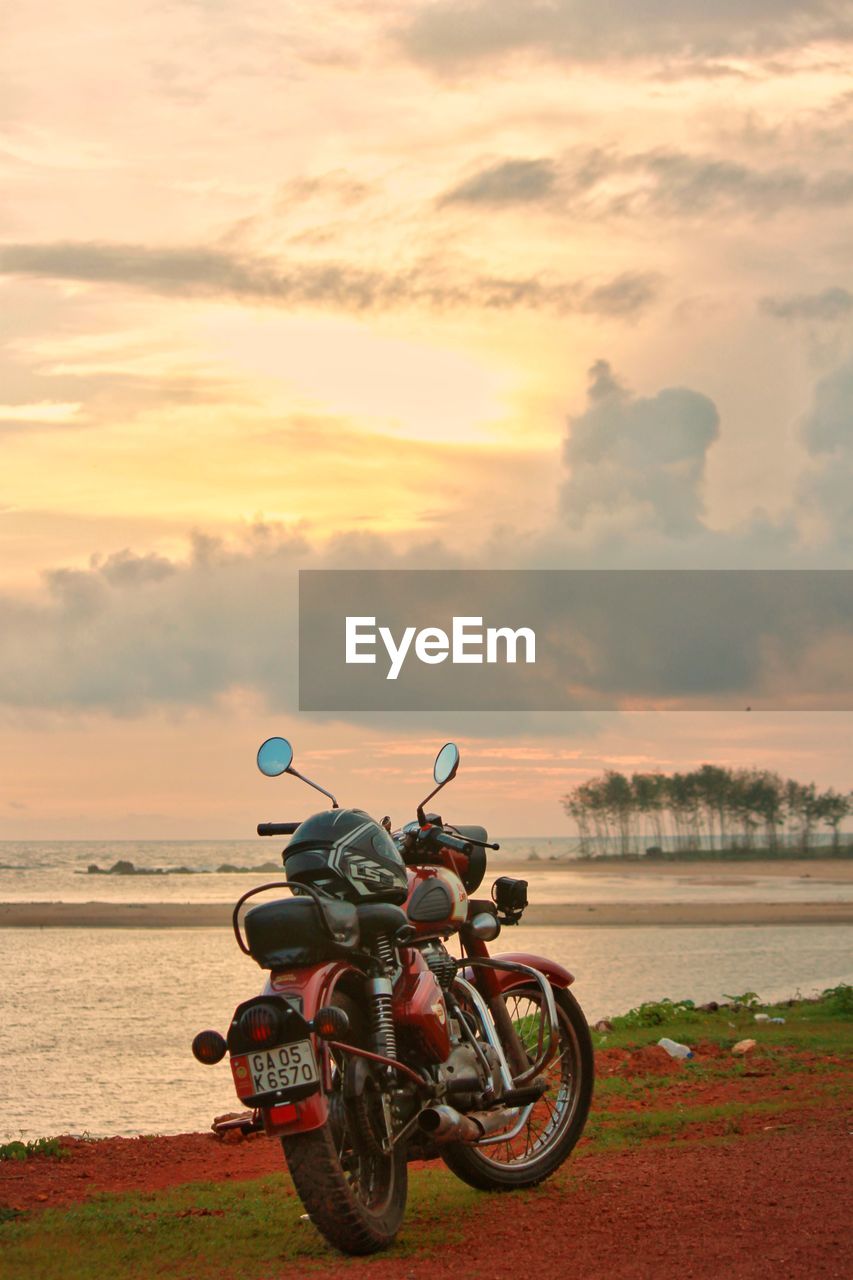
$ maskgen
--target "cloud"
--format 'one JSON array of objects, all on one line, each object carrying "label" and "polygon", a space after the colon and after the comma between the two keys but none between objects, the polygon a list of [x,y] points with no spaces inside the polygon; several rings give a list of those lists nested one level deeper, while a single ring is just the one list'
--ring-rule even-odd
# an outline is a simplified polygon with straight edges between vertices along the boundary
[{"label": "cloud", "polygon": [[759,168],[729,158],[664,149],[629,154],[603,148],[573,151],[560,160],[511,158],[479,170],[450,188],[440,199],[440,205],[467,205],[483,208],[537,205],[560,214],[570,211],[573,216],[623,216],[704,217],[714,213],[736,211],[766,216],[791,208],[818,209],[843,208],[853,202],[853,169],[834,169],[813,175],[793,164]]},{"label": "cloud", "polygon": [[418,6],[398,24],[393,34],[400,47],[414,60],[443,73],[465,65],[490,62],[515,52],[527,52],[546,59],[582,64],[626,59],[744,57],[778,54],[819,40],[844,41],[853,36],[853,10],[848,0],[715,0],[651,0],[639,5],[630,0],[616,0],[606,5],[591,5],[580,0],[443,0]]},{"label": "cloud", "polygon": [[803,423],[802,433],[805,444],[813,461],[812,470],[803,476],[800,491],[801,500],[816,513],[842,547],[853,551],[853,356],[821,379],[816,386],[812,406]]},{"label": "cloud", "polygon": [[658,151],[637,158],[640,166],[653,182],[645,202],[654,210],[676,213],[704,213],[729,206],[739,207],[757,213],[772,213],[787,207],[842,207],[853,201],[853,170],[835,170],[813,177],[792,165],[761,170],[736,162],[669,151]]},{"label": "cloud", "polygon": [[[183,564],[125,552],[83,570],[58,570],[45,575],[45,595],[36,601],[6,597],[0,600],[0,701],[8,705],[53,708],[74,706],[123,714],[137,713],[151,705],[209,705],[230,686],[263,684],[271,694],[276,683],[274,655],[281,654],[279,694],[286,683],[292,637],[281,623],[286,610],[271,603],[265,612],[258,602],[277,600],[290,581],[297,555],[305,551],[296,539],[282,541],[274,555],[265,554],[263,544],[255,545],[256,556],[228,554],[208,540],[198,539],[189,560]],[[266,656],[259,660],[258,646],[266,632]]]},{"label": "cloud", "polygon": [[[140,715],[153,708],[217,708],[223,699],[243,696],[272,713],[296,709],[297,570],[309,568],[448,570],[471,565],[470,553],[459,556],[439,542],[421,543],[401,553],[390,537],[341,537],[320,549],[283,527],[258,526],[238,545],[198,534],[186,560],[122,552],[79,570],[57,570],[46,575],[44,596],[36,600],[0,596],[0,706]],[[801,695],[805,705],[837,705],[849,698],[850,670],[841,647],[853,626],[853,603],[826,574],[737,576],[718,573],[707,585],[703,575],[599,574],[584,573],[547,595],[540,575],[524,575],[506,599],[493,571],[477,601],[490,599],[496,624],[530,622],[542,640],[543,666],[525,673],[520,703],[506,697],[500,668],[483,671],[493,704],[514,710],[514,723],[468,725],[468,732],[519,732],[540,726],[532,709],[571,705],[595,709],[641,698],[663,706],[684,698],[691,705],[729,705],[746,691],[780,707]],[[471,610],[469,579],[439,574],[427,594],[405,597],[397,574],[379,574],[379,595],[389,605],[386,620],[428,625]],[[342,593],[321,591],[322,617],[313,619],[321,634],[338,633]],[[448,675],[451,707],[478,706],[464,700],[465,667]],[[354,723],[370,719],[368,712],[340,710],[349,704],[343,695],[325,714]],[[597,371],[601,400],[610,398],[605,370]],[[374,614],[378,603],[361,594],[354,604]],[[504,567],[529,567],[519,551]],[[818,650],[829,665],[824,673],[813,657]],[[440,698],[423,704],[440,712]]]},{"label": "cloud", "polygon": [[59,568],[44,573],[44,592],[37,598],[9,593],[0,596],[0,705],[50,708],[80,707],[120,714],[138,714],[151,705],[210,706],[232,689],[253,689],[271,709],[296,706],[294,676],[297,639],[296,598],[298,569],[312,567],[440,567],[457,563],[455,555],[437,540],[425,540],[401,552],[393,538],[370,534],[340,534],[322,547],[311,546],[301,534],[284,526],[258,524],[233,543],[197,532],[184,559],[124,551],[94,559],[86,569]]},{"label": "cloud", "polygon": [[66,403],[51,401],[41,401],[36,403],[14,404],[0,404],[0,424],[44,424],[49,425],[62,424],[74,421],[81,408],[80,402]]},{"label": "cloud", "polygon": [[621,520],[659,529],[668,536],[679,537],[698,530],[703,506],[701,489],[707,452],[718,434],[719,418],[715,405],[706,396],[683,387],[664,388],[651,398],[635,397],[618,382],[607,362],[601,359],[591,368],[587,408],[570,421],[563,457],[570,474],[562,489],[561,506],[567,525],[579,529],[589,517],[601,512],[618,512]]},{"label": "cloud", "polygon": [[800,320],[837,321],[846,319],[853,314],[853,293],[844,287],[833,286],[816,293],[803,293],[763,297],[760,302],[760,307],[765,313],[780,319],[793,321]]},{"label": "cloud", "polygon": [[554,161],[538,159],[510,159],[481,170],[446,193],[441,202],[445,204],[456,203],[494,205],[526,203],[530,201],[538,201],[552,193],[557,173]]},{"label": "cloud", "polygon": [[[121,364],[133,365],[137,355],[132,351],[87,355],[71,348],[63,359],[59,350],[31,349],[0,351],[0,381],[10,390],[18,388],[25,402],[0,405],[0,435],[25,432],[71,431],[120,420],[126,423],[149,413],[194,406],[245,407],[253,402],[249,389],[231,378],[174,357],[164,359],[157,373],[139,373]],[[140,353],[140,363],[146,353]]]},{"label": "cloud", "polygon": [[[10,591],[0,596],[0,704],[11,708],[82,709],[116,715],[139,715],[151,707],[215,707],[223,697],[246,690],[272,711],[296,707],[296,584],[299,569],[502,568],[846,568],[853,539],[853,358],[819,382],[801,433],[812,462],[794,506],[777,522],[756,514],[743,526],[723,532],[710,529],[702,513],[705,465],[720,428],[715,403],[691,387],[666,387],[643,397],[626,388],[605,359],[591,366],[586,405],[569,420],[563,456],[567,471],[559,512],[544,515],[542,531],[521,537],[509,524],[492,525],[484,514],[479,541],[445,532],[429,540],[373,533],[341,533],[325,544],[310,543],[300,530],[259,523],[234,543],[197,533],[186,558],[124,552],[93,559],[87,568],[59,568],[46,573],[41,595]],[[818,640],[833,680],[842,666],[836,641],[817,633],[804,613],[767,653],[744,649],[740,670],[754,683],[764,661],[776,663],[771,679],[797,668],[807,688],[819,689]],[[602,653],[589,678],[606,682],[592,687],[619,689],[618,672],[631,670],[630,633],[571,650],[580,674],[585,653]],[[797,516],[815,510],[825,518],[824,541],[810,543],[798,533]],[[500,733],[513,726],[486,718],[469,732]],[[703,636],[710,659],[725,649],[724,637]],[[751,619],[741,616],[736,629],[738,646],[750,636]],[[659,690],[666,695],[667,666],[658,667]],[[542,717],[523,723],[543,732]],[[842,598],[838,618],[847,626]]]},{"label": "cloud", "polygon": [[391,273],[332,263],[284,265],[274,260],[213,247],[159,248],[131,244],[61,242],[48,244],[7,244],[0,246],[0,274],[81,281],[98,284],[122,284],[173,297],[229,298],[254,304],[282,306],[316,306],[356,312],[416,306],[439,310],[456,308],[498,310],[526,308],[632,317],[653,303],[659,291],[659,277],[652,273],[628,273],[605,282],[568,281],[542,276],[508,277],[426,263]]}]

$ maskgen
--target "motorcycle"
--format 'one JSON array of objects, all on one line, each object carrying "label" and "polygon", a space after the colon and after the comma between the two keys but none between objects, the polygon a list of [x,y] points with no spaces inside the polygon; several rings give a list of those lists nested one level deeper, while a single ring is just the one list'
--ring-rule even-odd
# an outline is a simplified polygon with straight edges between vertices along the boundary
[{"label": "motorcycle", "polygon": [[[269,974],[261,994],[238,1005],[225,1036],[209,1029],[196,1035],[191,1049],[199,1062],[212,1065],[229,1055],[234,1084],[248,1118],[237,1122],[280,1139],[293,1182],[312,1222],[332,1244],[349,1254],[370,1254],[391,1244],[404,1219],[409,1161],[441,1159],[463,1181],[486,1192],[534,1186],[552,1174],[568,1157],[583,1131],[593,1091],[593,1050],[586,1020],[570,989],[574,976],[559,963],[534,955],[513,952],[491,956],[487,945],[520,920],[527,903],[527,881],[497,877],[489,898],[474,897],[486,873],[487,849],[498,849],[481,826],[450,825],[424,807],[456,776],[461,754],[453,742],[441,748],[434,763],[434,789],[417,808],[417,818],[393,834],[388,817],[377,823],[362,811],[341,809],[332,793],[296,771],[289,741],[271,737],[258,751],[258,767],[268,777],[290,774],[328,797],[332,806],[300,823],[261,823],[259,836],[291,835],[283,856],[287,879],[257,886],[241,896],[232,912],[236,943]],[[274,889],[288,893],[247,908],[250,899]],[[454,938],[459,955],[447,949]]]}]

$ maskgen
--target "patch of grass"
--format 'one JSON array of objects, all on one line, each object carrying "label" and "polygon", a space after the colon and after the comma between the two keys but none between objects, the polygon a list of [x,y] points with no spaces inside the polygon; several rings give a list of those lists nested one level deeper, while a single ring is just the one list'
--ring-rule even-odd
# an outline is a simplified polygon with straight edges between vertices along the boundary
[{"label": "patch of grass", "polygon": [[24,1161],[33,1157],[47,1157],[57,1159],[67,1158],[67,1152],[62,1148],[60,1139],[56,1137],[42,1137],[25,1142],[17,1140],[0,1145],[0,1161],[6,1160],[13,1161]]},{"label": "patch of grass", "polygon": [[792,1099],[788,1101],[770,1100],[752,1103],[730,1102],[698,1106],[680,1105],[665,1109],[649,1108],[642,1112],[617,1112],[597,1111],[592,1114],[587,1126],[585,1146],[586,1150],[603,1151],[636,1145],[652,1139],[672,1138],[694,1125],[722,1124],[723,1135],[741,1132],[741,1121],[747,1117],[779,1114],[802,1105],[801,1101]]},{"label": "patch of grass", "polygon": [[689,1092],[697,1086],[712,1084],[718,1082],[734,1082],[754,1075],[757,1067],[769,1057],[775,1061],[784,1061],[784,1075],[791,1077],[807,1075],[819,1078],[838,1072],[838,1064],[833,1061],[816,1061],[810,1054],[806,1057],[798,1056],[796,1052],[777,1047],[763,1046],[760,1058],[750,1054],[740,1058],[729,1057],[704,1059],[700,1056],[685,1064],[685,1070],[675,1075],[665,1074],[599,1076],[596,1081],[595,1092],[598,1107],[606,1104],[608,1098],[623,1100],[627,1102],[648,1103],[656,1092],[675,1090]]},{"label": "patch of grass", "polygon": [[[111,1280],[150,1280],[167,1275],[172,1280],[265,1280],[287,1266],[307,1275],[334,1260],[336,1268],[345,1273],[348,1263],[302,1218],[303,1208],[284,1173],[241,1183],[200,1183],[149,1194],[101,1195],[85,1203],[0,1225],[3,1280]],[[400,1238],[383,1257],[402,1259],[415,1254],[419,1257],[463,1238],[479,1197],[441,1167],[417,1172],[411,1179],[408,1211]]]},{"label": "patch of grass", "polygon": [[[698,1008],[689,1000],[665,1000],[646,1003],[624,1015],[611,1019],[613,1031],[592,1034],[596,1048],[612,1047],[629,1048],[656,1043],[663,1035],[692,1046],[703,1040],[726,1047],[747,1036],[756,1039],[762,1048],[790,1047],[817,1052],[849,1052],[853,1039],[853,988],[843,985],[826,991],[817,999],[771,1005],[745,1002],[753,993],[743,993],[735,1003],[707,1012]],[[786,1019],[783,1024],[755,1021],[756,1012]]]}]

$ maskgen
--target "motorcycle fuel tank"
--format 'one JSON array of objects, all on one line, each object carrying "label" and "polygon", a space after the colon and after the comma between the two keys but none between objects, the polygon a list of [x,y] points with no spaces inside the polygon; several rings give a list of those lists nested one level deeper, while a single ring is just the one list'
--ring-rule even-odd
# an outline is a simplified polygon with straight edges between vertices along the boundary
[{"label": "motorcycle fuel tank", "polygon": [[455,928],[466,921],[468,910],[468,896],[460,878],[453,872],[443,867],[420,867],[408,870],[409,892],[405,907],[408,918],[420,936],[438,935],[446,929]]}]

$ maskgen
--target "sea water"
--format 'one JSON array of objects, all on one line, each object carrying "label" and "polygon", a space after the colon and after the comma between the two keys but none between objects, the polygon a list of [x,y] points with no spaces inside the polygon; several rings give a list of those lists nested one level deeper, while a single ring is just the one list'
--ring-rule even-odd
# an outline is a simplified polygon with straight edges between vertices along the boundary
[{"label": "sea water", "polygon": [[[206,1068],[194,1060],[189,1048],[194,1032],[209,1027],[225,1031],[235,1004],[260,991],[264,975],[238,948],[226,928],[118,929],[16,928],[0,930],[0,1053],[5,1067],[0,1110],[0,1140],[57,1134],[126,1135],[205,1130],[217,1113],[240,1109],[226,1062]],[[554,958],[576,974],[574,990],[590,1020],[624,1011],[646,999],[689,997],[701,1002],[752,989],[767,1001],[852,980],[853,926],[581,927],[521,926],[505,931],[492,950],[528,950]]]}]

